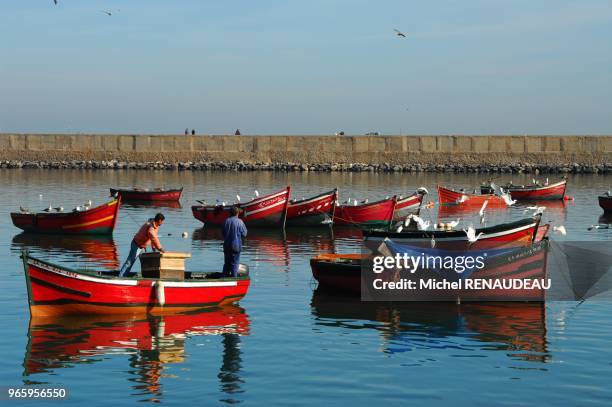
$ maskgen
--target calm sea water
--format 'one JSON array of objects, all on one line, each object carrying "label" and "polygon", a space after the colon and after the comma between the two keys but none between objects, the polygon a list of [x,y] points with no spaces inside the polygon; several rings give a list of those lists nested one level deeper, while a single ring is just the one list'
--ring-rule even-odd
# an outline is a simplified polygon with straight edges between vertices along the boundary
[{"label": "calm sea water", "polygon": [[[248,198],[256,188],[261,193],[271,192],[290,183],[297,198],[340,187],[341,200],[410,193],[420,186],[428,187],[435,202],[435,183],[473,188],[485,179],[477,175],[434,175],[230,173],[2,170],[0,204],[0,266],[0,330],[0,386],[43,385],[67,388],[71,396],[64,402],[76,405],[95,402],[122,406],[144,401],[176,405],[217,405],[241,403],[248,405],[338,405],[503,405],[612,405],[612,303],[595,301],[539,304],[414,304],[361,303],[356,299],[319,294],[310,272],[309,258],[323,252],[353,252],[359,250],[359,241],[351,231],[320,229],[251,232],[241,260],[251,266],[252,288],[239,306],[186,315],[136,319],[85,317],[30,321],[20,250],[25,247],[37,256],[72,266],[103,269],[116,267],[128,253],[131,237],[140,224],[161,209],[167,216],[161,235],[166,248],[193,253],[187,267],[194,270],[219,270],[223,259],[219,231],[203,230],[191,214],[190,205],[197,199],[234,201],[236,193]],[[9,212],[23,206],[35,210],[51,205],[71,208],[89,199],[97,203],[107,200],[109,186],[185,186],[181,208],[122,207],[113,238],[62,238],[24,235],[11,224]],[[611,240],[612,230],[585,230],[589,225],[604,221],[595,196],[611,187],[612,177],[571,177],[568,192],[574,201],[550,204],[544,219],[566,227],[572,240]],[[524,206],[488,213],[488,223],[524,217]],[[512,176],[514,183],[525,183],[531,178]],[[424,217],[439,218],[435,209]],[[456,214],[442,213],[442,217],[457,218]],[[187,230],[189,239],[179,237]]]}]

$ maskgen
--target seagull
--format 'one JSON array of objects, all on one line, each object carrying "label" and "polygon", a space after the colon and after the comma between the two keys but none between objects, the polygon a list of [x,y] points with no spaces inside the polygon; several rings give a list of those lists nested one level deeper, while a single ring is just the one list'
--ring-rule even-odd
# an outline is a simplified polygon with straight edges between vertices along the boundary
[{"label": "seagull", "polygon": [[568,234],[567,233],[566,228],[562,225],[560,226],[553,226],[553,231],[558,233],[564,236]]},{"label": "seagull", "polygon": [[196,200],[196,202],[200,203],[202,205],[207,205],[207,202],[204,200]]},{"label": "seagull", "polygon": [[93,201],[89,200],[83,205],[86,207],[91,207],[92,203],[92,202]]},{"label": "seagull", "polygon": [[452,229],[456,227],[459,224],[460,218],[456,218],[458,219],[456,221],[452,221],[447,224],[448,227]]},{"label": "seagull", "polygon": [[63,212],[64,208],[62,206],[58,206],[60,207],[52,208],[57,212]]},{"label": "seagull", "polygon": [[353,206],[357,206],[358,204],[358,202],[356,198],[353,203]]},{"label": "seagull", "polygon": [[407,36],[398,30],[396,29],[394,29],[394,30],[396,34],[396,36],[400,37],[404,37],[404,38]]},{"label": "seagull", "polygon": [[510,206],[517,202],[515,201],[517,200],[512,200],[509,194],[504,192],[501,196],[502,200],[503,199],[507,206]]},{"label": "seagull", "polygon": [[413,215],[409,215],[409,217],[408,215],[404,221],[403,226],[406,227],[409,225],[411,218],[412,220],[411,216]]},{"label": "seagull", "polygon": [[24,208],[20,206],[20,212],[25,213],[29,213],[29,210],[26,208]]},{"label": "seagull", "polygon": [[430,243],[431,243],[431,248],[434,248],[436,244],[435,240],[433,235],[432,235]]},{"label": "seagull", "polygon": [[45,212],[49,212],[53,211],[53,208],[50,203],[49,207],[44,209]]},{"label": "seagull", "polygon": [[398,232],[398,233],[402,231],[403,230],[403,226],[401,225],[397,227],[396,232]]},{"label": "seagull", "polygon": [[182,233],[182,237],[184,238],[188,238],[188,231],[187,233],[186,231]]},{"label": "seagull", "polygon": [[463,195],[458,199],[457,203],[462,203],[467,201],[468,199],[469,198],[465,195]]},{"label": "seagull", "polygon": [[599,224],[595,225],[591,225],[588,229],[589,231],[595,229],[609,229],[610,227],[610,225],[604,224],[605,225]]},{"label": "seagull", "polygon": [[409,215],[409,218],[413,220],[417,223],[417,226],[418,230],[424,231],[428,229],[430,225],[430,222],[428,221],[424,221],[423,219],[416,215]]},{"label": "seagull", "polygon": [[480,232],[477,236],[475,230],[473,226],[470,225],[466,231],[466,229],[462,230],[465,232],[469,242],[472,244],[476,242],[483,234],[483,232]]},{"label": "seagull", "polygon": [[81,206],[77,206],[77,207],[73,209],[73,212],[80,212],[82,210]]},{"label": "seagull", "polygon": [[112,12],[107,10],[101,10],[101,12],[109,16],[112,16]]},{"label": "seagull", "polygon": [[370,200],[366,199],[363,201],[363,204],[367,204],[369,201]]},{"label": "seagull", "polygon": [[240,196],[238,195],[236,195],[237,202],[240,202],[241,200]]},{"label": "seagull", "polygon": [[481,218],[484,217],[484,213],[489,201],[488,199],[484,201],[482,206],[479,212],[479,215]]},{"label": "seagull", "polygon": [[254,192],[256,197],[259,197],[260,194],[259,193],[256,189]]}]

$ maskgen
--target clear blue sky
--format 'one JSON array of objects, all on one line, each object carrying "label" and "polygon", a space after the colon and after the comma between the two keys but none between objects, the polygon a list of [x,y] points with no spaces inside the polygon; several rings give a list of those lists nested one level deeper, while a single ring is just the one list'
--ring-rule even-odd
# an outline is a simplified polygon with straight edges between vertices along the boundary
[{"label": "clear blue sky", "polygon": [[[307,1],[95,0],[60,0],[56,7],[51,0],[0,1],[0,132],[51,132],[180,133],[186,127],[195,127],[199,133],[226,134],[238,127],[246,134],[328,134],[341,129],[353,135],[375,130],[387,134],[511,134],[612,134],[612,0],[565,0],[359,1],[311,0]],[[407,39],[394,36],[394,27],[407,34]],[[107,9],[114,13],[110,17],[99,11]]]}]

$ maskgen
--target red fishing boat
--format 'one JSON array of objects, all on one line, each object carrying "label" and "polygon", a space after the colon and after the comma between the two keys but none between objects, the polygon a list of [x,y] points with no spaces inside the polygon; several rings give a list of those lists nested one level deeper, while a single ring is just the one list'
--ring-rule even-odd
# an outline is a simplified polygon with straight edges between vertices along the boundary
[{"label": "red fishing boat", "polygon": [[604,211],[605,212],[612,212],[612,196],[609,192],[605,194],[601,195],[598,197],[599,205]]},{"label": "red fishing boat", "polygon": [[336,203],[338,198],[336,189],[310,198],[299,200],[292,200],[288,203],[286,225],[289,226],[313,226],[331,224],[336,206]]},{"label": "red fishing boat", "polygon": [[11,213],[11,217],[14,225],[19,228],[27,232],[44,233],[69,234],[111,234],[115,226],[120,205],[120,197],[97,207],[91,208],[87,206],[75,208],[72,212],[62,212],[49,208],[49,212],[31,213],[25,210]]},{"label": "red fishing boat", "polygon": [[415,193],[406,197],[398,196],[393,216],[393,220],[397,221],[402,220],[408,216],[408,215],[417,213],[421,206],[423,198],[426,193],[426,189],[421,188]]},{"label": "red fishing boat", "polygon": [[182,186],[180,189],[171,189],[165,190],[160,188],[150,189],[133,188],[129,189],[118,189],[110,188],[110,193],[112,197],[120,196],[123,201],[179,201],[183,190]]},{"label": "red fishing boat", "polygon": [[[563,200],[565,195],[567,180],[563,180],[557,183],[540,185],[541,184],[521,185],[515,185],[510,183],[501,187],[506,191],[510,193],[513,199],[519,200]],[[489,185],[481,185],[481,194],[489,194],[493,193],[493,188]]]},{"label": "red fishing boat", "polygon": [[350,202],[346,204],[337,206],[334,214],[333,221],[334,225],[368,227],[380,227],[389,226],[393,220],[397,200],[397,196],[371,203],[363,202],[359,204],[355,201],[356,205],[351,205]]},{"label": "red fishing boat", "polygon": [[250,227],[278,227],[283,228],[285,224],[290,194],[290,186],[280,191],[264,196],[256,198],[246,203],[231,205],[209,205],[205,204],[192,206],[192,212],[194,217],[207,225],[222,226],[224,222],[230,215],[231,206],[239,206],[241,210],[239,217]]},{"label": "red fishing boat", "polygon": [[491,194],[486,194],[482,195],[471,193],[461,190],[457,191],[438,185],[438,196],[440,205],[459,205],[473,207],[479,207],[483,205],[485,201],[488,201],[488,206],[506,207],[507,205],[503,198],[499,196]]},{"label": "red fishing boat", "polygon": [[26,252],[22,252],[31,316],[75,314],[141,314],[150,313],[157,314],[181,312],[236,302],[246,295],[250,284],[247,267],[241,265],[240,276],[235,278],[218,278],[219,273],[206,273],[186,272],[184,280],[159,279],[136,277],[119,277],[110,273],[104,273],[88,270],[78,270],[56,265],[31,257]]},{"label": "red fishing boat", "polygon": [[[542,279],[546,276],[546,264],[548,244],[548,239],[525,246],[516,247],[487,258],[485,265],[482,269],[478,269],[464,278],[483,280]],[[357,254],[325,254],[314,257],[310,261],[313,277],[319,282],[319,288],[327,291],[351,293],[355,295],[362,294],[362,284],[368,282],[363,273],[364,265],[370,268],[371,260],[367,254],[355,253]],[[436,300],[447,301],[459,298],[463,300],[514,301],[544,301],[545,293],[543,289],[517,289],[507,290],[492,288],[478,290],[460,290],[440,292],[429,290],[409,290],[401,294],[396,300],[404,300],[425,301]],[[433,271],[425,270],[420,270],[410,276],[413,281],[431,278]],[[463,277],[455,273],[455,277]],[[397,278],[392,274],[390,278]]]}]

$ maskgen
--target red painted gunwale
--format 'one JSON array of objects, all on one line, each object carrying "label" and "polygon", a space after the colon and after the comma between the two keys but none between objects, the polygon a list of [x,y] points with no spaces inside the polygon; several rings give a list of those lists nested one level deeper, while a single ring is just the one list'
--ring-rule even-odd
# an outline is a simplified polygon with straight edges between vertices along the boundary
[{"label": "red painted gunwale", "polygon": [[[290,188],[289,186],[284,189],[275,193],[256,198],[249,202],[241,204],[237,204],[242,210],[239,216],[244,221],[247,226],[256,227],[284,227],[286,218],[290,194]],[[230,210],[233,205],[193,205],[192,212],[194,217],[207,225],[222,226],[224,222],[230,215]]]},{"label": "red painted gunwale", "polygon": [[26,213],[15,212],[11,213],[11,218],[15,226],[27,232],[44,233],[71,234],[112,234],[116,224],[117,216],[120,207],[121,199],[119,198],[85,211],[74,212]]},{"label": "red painted gunwale", "polygon": [[364,226],[373,225],[390,224],[392,221],[398,197],[394,196],[390,198],[370,203],[353,206],[349,204],[345,205],[338,205],[335,211],[333,221],[334,225],[357,226],[363,225]]},{"label": "red painted gunwale", "polygon": [[115,196],[115,194],[119,194],[124,202],[127,201],[179,201],[183,190],[182,186],[180,189],[168,189],[170,190],[157,189],[145,191],[145,190],[133,188],[131,189],[120,189],[110,188],[110,192],[111,196]]},{"label": "red painted gunwale", "polygon": [[[164,280],[161,288],[159,280],[142,278],[127,278],[99,275],[69,269],[33,258],[24,253],[24,266],[28,288],[28,298],[32,315],[95,314],[159,313],[178,312],[230,303],[240,300],[247,293],[251,280],[247,277],[202,280],[188,280],[180,281]],[[163,289],[164,293],[163,305],[157,295],[158,289]]]}]

